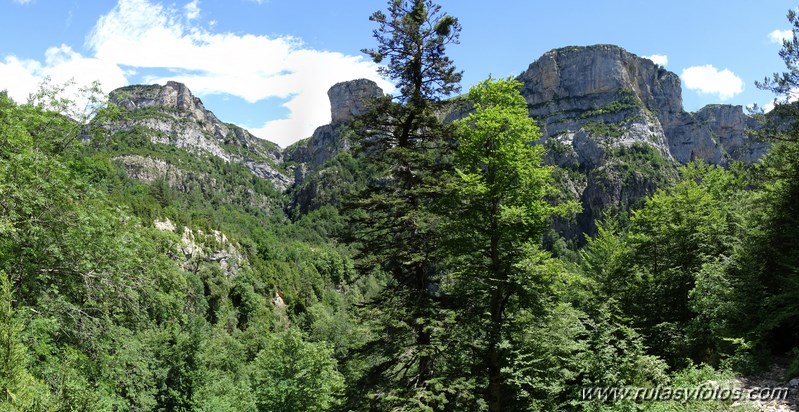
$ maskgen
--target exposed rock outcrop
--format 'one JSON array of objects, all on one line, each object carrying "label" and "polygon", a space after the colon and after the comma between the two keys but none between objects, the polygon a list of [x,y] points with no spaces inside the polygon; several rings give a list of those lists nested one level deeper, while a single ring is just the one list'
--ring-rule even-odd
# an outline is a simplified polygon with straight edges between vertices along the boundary
[{"label": "exposed rock outcrop", "polygon": [[[181,191],[186,188],[182,186],[184,181],[187,177],[186,172],[173,166],[164,160],[137,155],[125,155],[116,157],[114,160],[121,163],[127,175],[142,182],[150,183],[162,178],[171,188]],[[202,181],[207,179],[202,178],[193,180]]]},{"label": "exposed rock outcrop", "polygon": [[282,172],[277,167],[282,161],[282,152],[277,145],[255,137],[246,130],[237,126],[221,122],[212,112],[206,110],[201,100],[191,94],[190,90],[183,84],[171,81],[164,85],[139,85],[124,87],[113,91],[110,96],[110,100],[130,113],[124,120],[117,122],[110,126],[113,132],[126,131],[139,127],[151,130],[150,140],[155,143],[171,145],[190,151],[209,154],[229,162],[241,163],[258,176],[268,180],[279,190],[284,190],[293,183],[293,178]]},{"label": "exposed rock outcrop", "polygon": [[199,229],[192,229],[188,227],[184,227],[181,239],[180,251],[183,256],[183,260],[182,265],[185,270],[194,271],[204,262],[218,264],[220,268],[229,277],[236,276],[239,272],[241,265],[244,261],[238,246],[232,242],[221,232],[217,230],[212,230],[209,234]]},{"label": "exposed rock outcrop", "polygon": [[537,120],[542,131],[541,142],[550,145],[548,162],[581,171],[587,178],[584,185],[565,185],[572,188],[583,187],[577,197],[583,205],[583,212],[578,218],[579,232],[594,233],[594,222],[606,208],[627,208],[651,193],[675,172],[667,166],[701,159],[707,163],[724,165],[733,160],[755,161],[765,153],[768,145],[748,139],[746,129],[756,126],[753,120],[744,114],[740,106],[718,105],[707,106],[696,113],[683,111],[680,78],[652,62],[612,45],[596,45],[584,47],[567,47],[550,51],[534,62],[518,78],[523,84],[522,92],[528,104],[530,116]]},{"label": "exposed rock outcrop", "polygon": [[338,83],[331,87],[328,91],[328,95],[331,106],[331,124],[337,124],[347,122],[365,113],[368,109],[367,105],[370,99],[382,96],[384,91],[373,81],[365,79],[358,79],[350,81]]},{"label": "exposed rock outcrop", "polygon": [[[650,144],[665,156],[683,163],[700,159],[712,164],[724,164],[731,160],[755,161],[764,153],[766,145],[747,141],[746,127],[754,127],[753,120],[744,114],[741,106],[711,105],[695,113],[685,112],[682,107],[681,84],[678,76],[647,59],[639,57],[614,45],[596,45],[584,47],[567,47],[550,51],[534,62],[517,78],[524,83],[522,91],[529,105],[530,116],[539,121],[545,139],[563,134],[571,134],[581,130],[611,146],[621,146],[636,143]],[[598,159],[586,159],[596,165]]]},{"label": "exposed rock outcrop", "polygon": [[368,104],[371,99],[383,96],[383,91],[375,82],[365,79],[359,79],[350,81],[338,83],[329,89],[328,94],[330,102],[332,123],[316,129],[311,137],[286,149],[286,157],[291,160],[300,164],[295,171],[295,178],[297,185],[301,183],[304,176],[308,171],[315,170],[322,165],[336,153],[349,148],[349,142],[344,135],[348,130],[347,125],[356,117],[362,115],[368,110]]},{"label": "exposed rock outcrop", "polygon": [[711,131],[713,135],[719,142],[731,159],[739,160],[748,163],[758,161],[767,151],[770,145],[763,141],[750,138],[746,133],[746,129],[755,129],[760,127],[753,118],[744,114],[743,106],[723,105],[707,105],[694,114],[695,118]]},{"label": "exposed rock outcrop", "polygon": [[333,187],[352,177],[339,176],[340,171],[334,167],[325,169],[326,163],[340,151],[349,149],[352,131],[350,125],[355,118],[366,113],[370,101],[385,94],[373,81],[363,79],[335,84],[328,92],[331,108],[332,123],[317,128],[311,137],[293,145],[286,150],[285,157],[296,163],[293,196],[289,209],[301,213],[305,213],[323,204],[341,199],[332,199],[337,192]]},{"label": "exposed rock outcrop", "polygon": [[310,170],[315,170],[322,165],[340,150],[344,150],[349,148],[349,142],[342,138],[342,128],[347,126],[343,124],[325,125],[317,128],[311,137],[291,147],[287,151],[287,158],[300,164],[295,171],[295,180],[297,184],[301,183],[305,173]]},{"label": "exposed rock outcrop", "polygon": [[357,117],[366,113],[368,109],[368,104],[371,99],[383,96],[383,90],[373,81],[366,79],[358,79],[350,81],[337,83],[328,90],[328,96],[331,108],[331,124],[321,126],[316,129],[311,137],[294,145],[286,150],[286,158],[300,164],[295,170],[295,182],[300,185],[308,172],[317,169],[331,158],[338,152],[349,148],[350,143],[345,137],[348,124]]},{"label": "exposed rock outcrop", "polygon": [[221,123],[212,113],[206,110],[200,99],[196,98],[184,84],[172,81],[168,81],[165,86],[155,85],[138,85],[120,88],[111,93],[111,100],[124,109],[131,111],[151,107],[182,112],[201,122],[207,127],[212,127],[206,130],[213,133],[215,125]]},{"label": "exposed rock outcrop", "polygon": [[[211,230],[209,234],[201,230],[183,226],[182,232],[175,256],[184,270],[196,272],[202,263],[218,264],[220,269],[229,277],[234,277],[238,274],[245,260],[240,251],[240,246],[229,240],[225,234],[217,230]],[[168,218],[163,221],[155,220],[153,225],[159,230],[169,232],[176,232],[176,227]]]},{"label": "exposed rock outcrop", "polygon": [[221,192],[230,200],[234,200],[241,204],[247,204],[254,208],[268,210],[273,206],[274,200],[262,194],[255,192],[251,187],[241,186],[231,187],[220,182],[205,173],[185,170],[162,159],[137,155],[122,155],[114,158],[131,178],[147,183],[151,183],[157,180],[162,180],[172,189],[179,192],[188,193],[195,189],[200,193]]}]

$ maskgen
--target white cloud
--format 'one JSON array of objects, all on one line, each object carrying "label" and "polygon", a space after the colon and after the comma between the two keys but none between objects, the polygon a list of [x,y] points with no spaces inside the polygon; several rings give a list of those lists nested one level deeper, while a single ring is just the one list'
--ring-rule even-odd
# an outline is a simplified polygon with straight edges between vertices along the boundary
[{"label": "white cloud", "polygon": [[116,88],[126,85],[127,81],[124,72],[118,65],[96,58],[82,56],[67,45],[62,45],[58,47],[51,47],[45,53],[45,64],[40,73],[50,78],[56,83],[64,83],[71,80],[75,81],[77,85],[88,85],[95,81],[101,81],[103,91],[107,93]]},{"label": "white cloud", "polygon": [[645,58],[650,60],[656,64],[665,67],[668,63],[668,55],[654,54],[653,55],[647,56],[642,56]]},{"label": "white cloud", "polygon": [[74,87],[67,92],[75,93],[79,87],[91,85],[96,80],[101,82],[103,92],[107,93],[116,88],[127,84],[124,72],[116,65],[94,58],[82,56],[66,45],[46,49],[44,62],[32,60],[22,60],[14,56],[7,56],[4,61],[0,63],[0,90],[5,89],[14,100],[20,102],[26,101],[29,95],[37,90],[40,83],[48,76],[54,84],[64,84],[71,81],[75,82]]},{"label": "white cloud", "polygon": [[375,65],[361,57],[304,48],[300,40],[286,36],[273,38],[249,34],[213,33],[191,22],[190,15],[199,14],[199,7],[196,1],[191,2],[196,8],[184,18],[177,12],[146,0],[121,0],[112,11],[99,19],[87,42],[97,58],[105,62],[137,68],[168,68],[178,73],[168,78],[147,78],[148,82],[182,81],[198,95],[226,93],[241,97],[249,102],[256,102],[270,97],[289,98],[284,106],[290,110],[289,118],[266,123],[262,128],[251,130],[258,136],[274,141],[283,146],[310,135],[315,127],[330,122],[329,102],[326,93],[330,86],[338,82],[362,77],[374,80],[388,92],[393,87],[377,75]]},{"label": "white cloud", "polygon": [[18,4],[24,5],[28,4],[32,2],[32,0],[14,0],[12,1]]},{"label": "white cloud", "polygon": [[[10,96],[20,102],[25,101],[43,79],[49,76],[56,85],[74,80],[77,87],[89,85],[96,80],[100,81],[105,93],[129,83],[127,79],[144,69],[166,69],[176,74],[169,77],[148,77],[143,80],[149,83],[164,83],[169,80],[184,81],[197,95],[232,94],[252,103],[272,97],[287,99],[288,118],[267,122],[262,125],[247,125],[254,134],[285,146],[310,135],[315,128],[331,121],[327,90],[337,82],[359,78],[373,79],[387,92],[393,91],[393,86],[378,75],[375,64],[360,57],[306,48],[300,40],[287,36],[274,38],[248,34],[214,33],[196,23],[201,13],[199,0],[192,0],[180,7],[166,7],[148,0],[120,0],[114,9],[99,19],[85,43],[94,55],[90,57],[82,55],[66,45],[49,48],[41,61],[21,59],[11,55],[0,61],[0,90],[7,90]],[[32,0],[14,0],[20,2],[27,2]]]},{"label": "white cloud", "polygon": [[7,56],[3,62],[0,62],[0,90],[6,90],[11,98],[20,103],[26,101],[30,93],[34,92],[41,80],[35,73],[40,70],[41,65],[38,62],[30,60],[21,60],[14,56]]},{"label": "white cloud", "polygon": [[769,33],[769,37],[770,41],[779,45],[782,45],[784,40],[789,40],[789,41],[793,39],[793,34],[792,30],[775,30]]},{"label": "white cloud", "polygon": [[687,89],[696,91],[701,94],[716,94],[721,101],[727,100],[742,92],[744,85],[743,80],[728,69],[718,70],[713,65],[709,65],[688,67],[682,71],[681,77]]},{"label": "white cloud", "polygon": [[189,20],[196,20],[200,15],[199,0],[193,0],[188,3],[184,6],[185,17]]}]

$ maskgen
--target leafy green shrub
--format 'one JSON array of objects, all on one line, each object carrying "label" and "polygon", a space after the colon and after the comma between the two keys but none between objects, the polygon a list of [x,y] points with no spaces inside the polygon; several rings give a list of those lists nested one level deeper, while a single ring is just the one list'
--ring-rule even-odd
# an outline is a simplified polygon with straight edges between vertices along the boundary
[{"label": "leafy green shrub", "polygon": [[338,404],[340,392],[344,389],[344,378],[336,369],[336,363],[332,356],[332,350],[324,343],[312,343],[304,341],[300,333],[295,329],[288,330],[271,336],[262,351],[257,355],[250,369],[250,377],[257,408],[261,411],[286,412],[303,411],[324,411]]},{"label": "leafy green shrub", "polygon": [[592,136],[616,138],[621,137],[625,131],[622,124],[618,123],[610,123],[604,122],[590,121],[583,124],[582,129],[584,130]]}]

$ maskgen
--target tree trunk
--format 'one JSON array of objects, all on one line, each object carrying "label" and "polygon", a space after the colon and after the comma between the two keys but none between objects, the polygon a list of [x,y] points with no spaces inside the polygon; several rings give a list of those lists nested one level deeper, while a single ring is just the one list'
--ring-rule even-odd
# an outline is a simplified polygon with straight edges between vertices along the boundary
[{"label": "tree trunk", "polygon": [[502,337],[502,322],[504,307],[504,294],[505,286],[500,262],[499,245],[499,227],[497,219],[499,212],[499,202],[495,202],[492,206],[492,216],[490,224],[490,276],[495,278],[496,284],[490,290],[490,305],[489,309],[490,317],[487,354],[486,358],[488,377],[488,392],[489,410],[493,412],[502,411],[502,392],[503,380],[501,374],[501,357],[499,351],[499,347]]},{"label": "tree trunk", "polygon": [[[416,326],[416,340],[417,350],[422,352],[419,359],[417,387],[423,387],[432,376],[433,357],[430,355],[431,333],[426,322],[423,322]],[[420,264],[415,268],[417,294],[419,293],[418,309],[419,319],[430,320],[430,315],[428,293],[428,283],[426,265]]]},{"label": "tree trunk", "polygon": [[501,357],[499,351],[499,346],[501,338],[502,303],[501,288],[497,288],[491,293],[490,310],[491,322],[489,326],[489,338],[487,354],[488,388],[489,411],[496,412],[502,411],[502,388],[503,382],[501,374]]}]

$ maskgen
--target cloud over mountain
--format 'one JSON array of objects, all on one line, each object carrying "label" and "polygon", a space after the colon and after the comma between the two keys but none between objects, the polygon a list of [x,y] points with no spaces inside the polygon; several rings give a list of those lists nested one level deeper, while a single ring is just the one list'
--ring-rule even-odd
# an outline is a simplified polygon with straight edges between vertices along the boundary
[{"label": "cloud over mountain", "polygon": [[202,25],[200,2],[193,0],[181,6],[167,6],[148,0],[120,0],[111,11],[99,18],[86,40],[86,46],[92,55],[84,56],[68,45],[55,46],[47,50],[43,61],[7,56],[0,64],[0,89],[7,89],[12,97],[19,101],[25,100],[43,78],[49,76],[56,82],[65,82],[72,78],[81,86],[98,79],[106,92],[129,83],[138,72],[153,73],[136,78],[137,82],[164,84],[168,79],[187,83],[198,95],[229,94],[253,103],[270,98],[282,98],[289,114],[287,118],[270,121],[260,125],[246,125],[258,136],[285,145],[310,135],[315,127],[330,122],[330,111],[326,92],[333,84],[355,78],[375,79],[385,91],[394,88],[377,74],[376,65],[362,57],[309,48],[299,39],[288,36],[271,36],[213,31],[214,24]]}]

